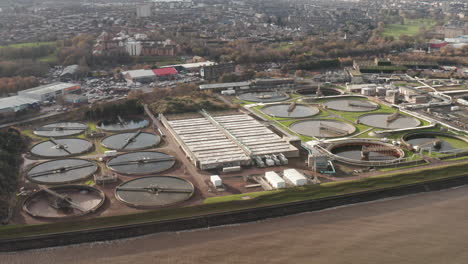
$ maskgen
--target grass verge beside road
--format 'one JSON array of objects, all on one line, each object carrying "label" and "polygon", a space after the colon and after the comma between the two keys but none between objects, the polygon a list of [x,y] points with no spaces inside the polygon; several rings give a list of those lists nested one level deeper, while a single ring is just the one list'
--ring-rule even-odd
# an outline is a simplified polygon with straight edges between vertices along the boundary
[{"label": "grass verge beside road", "polygon": [[[372,177],[360,180],[327,183],[268,192],[262,192],[257,195],[248,194],[209,198],[206,204],[188,207],[176,208],[168,208],[133,214],[75,220],[56,223],[31,225],[10,225],[0,227],[0,239],[15,238],[47,234],[84,230],[133,224],[137,224],[217,213],[281,204],[290,202],[303,201],[352,193],[417,183],[451,177],[465,175],[468,161],[437,167],[415,169],[411,171],[391,173],[376,177]],[[244,196],[255,197],[244,201]]]}]

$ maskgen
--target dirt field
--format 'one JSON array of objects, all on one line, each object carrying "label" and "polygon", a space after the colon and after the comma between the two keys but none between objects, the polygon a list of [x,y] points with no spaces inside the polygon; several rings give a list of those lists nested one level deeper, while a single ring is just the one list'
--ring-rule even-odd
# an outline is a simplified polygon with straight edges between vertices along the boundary
[{"label": "dirt field", "polygon": [[126,240],[95,244],[84,244],[75,246],[0,255],[0,263],[14,264],[19,263],[83,263],[118,264],[123,263],[257,263],[264,261],[271,263],[357,263],[361,264],[366,263],[438,263],[463,264],[468,263],[468,220],[468,211],[466,207],[468,200],[468,186],[462,188],[416,195],[395,199],[345,207],[319,212],[297,215],[254,223],[189,232],[159,234]]}]

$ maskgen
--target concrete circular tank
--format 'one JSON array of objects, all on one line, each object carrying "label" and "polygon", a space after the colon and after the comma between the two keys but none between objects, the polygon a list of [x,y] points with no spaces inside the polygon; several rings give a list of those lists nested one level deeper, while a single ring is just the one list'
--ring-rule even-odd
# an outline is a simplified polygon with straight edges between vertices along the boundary
[{"label": "concrete circular tank", "polygon": [[30,151],[33,155],[40,157],[47,158],[60,158],[72,156],[86,153],[92,150],[93,145],[90,141],[83,139],[74,138],[52,139],[44,141],[37,144],[32,147]]},{"label": "concrete circular tank", "polygon": [[23,204],[23,210],[33,217],[54,219],[61,218],[71,218],[86,215],[94,212],[102,206],[105,200],[105,196],[103,192],[95,188],[84,185],[63,185],[65,186],[60,186],[43,189],[36,192],[27,197]]},{"label": "concrete circular tank", "polygon": [[107,162],[107,166],[112,170],[118,173],[126,175],[145,175],[152,174],[164,171],[174,166],[175,162],[175,158],[174,157],[162,152],[144,151],[134,152],[119,155],[113,158]]},{"label": "concrete circular tank", "polygon": [[313,116],[319,113],[321,111],[316,107],[314,107],[292,103],[293,104],[282,104],[270,105],[265,107],[260,110],[269,115],[274,117],[289,118],[301,118]]},{"label": "concrete circular tank", "polygon": [[104,131],[113,132],[122,132],[136,130],[144,128],[148,126],[149,125],[149,121],[145,119],[139,118],[123,118],[119,117],[112,120],[105,120],[98,122],[97,127],[102,130]]},{"label": "concrete circular tank", "polygon": [[439,132],[418,132],[416,133],[411,133],[403,136],[403,142],[407,144],[411,148],[416,151],[424,150],[428,151],[429,150],[433,152],[446,152],[455,151],[458,149],[463,149],[468,148],[468,141],[466,138],[457,136],[451,134]]},{"label": "concrete circular tank", "polygon": [[346,99],[338,99],[334,100],[330,100],[325,102],[324,104],[327,109],[338,110],[336,111],[358,112],[366,112],[375,110],[379,108],[379,105],[373,102],[367,101],[368,100]]},{"label": "concrete circular tank", "polygon": [[54,123],[45,125],[41,127],[35,129],[33,133],[36,135],[44,137],[64,137],[76,135],[83,133],[87,128],[87,125],[77,122],[57,122],[59,123]]},{"label": "concrete circular tank", "polygon": [[296,90],[296,93],[300,95],[307,96],[334,96],[343,94],[343,92],[341,90],[332,88],[320,88],[320,94],[317,94],[317,92],[318,88],[312,87],[314,88],[304,88]]},{"label": "concrete circular tank", "polygon": [[138,131],[136,132],[124,133],[112,135],[107,137],[102,140],[102,145],[109,149],[125,151],[130,151],[146,149],[154,147],[158,145],[161,140],[160,136],[155,134]]},{"label": "concrete circular tank", "polygon": [[351,134],[355,132],[356,128],[351,124],[339,121],[334,120],[322,119],[316,119],[312,120],[308,120],[300,121],[294,123],[290,125],[290,129],[299,134],[306,136],[323,138],[338,137],[343,137]]},{"label": "concrete circular tank", "polygon": [[194,187],[192,183],[186,180],[177,177],[167,176],[150,176],[139,178],[125,182],[118,186],[115,191],[115,195],[118,200],[130,206],[146,208],[167,206],[179,203],[187,200],[193,196],[194,191]]},{"label": "concrete circular tank", "polygon": [[397,113],[391,114],[367,114],[363,115],[358,118],[358,122],[368,126],[386,129],[400,129],[407,128],[416,127],[420,125],[420,121],[416,118],[404,115]]},{"label": "concrete circular tank", "polygon": [[398,147],[385,143],[377,141],[361,140],[356,139],[344,142],[336,143],[329,146],[328,149],[338,160],[359,165],[365,165],[382,166],[394,163],[404,157],[404,151]]},{"label": "concrete circular tank", "polygon": [[58,160],[55,160],[44,162],[34,166],[26,173],[26,177],[31,181],[36,183],[48,185],[70,183],[84,180],[96,173],[99,168],[97,164],[91,161],[82,159],[62,159]]},{"label": "concrete circular tank", "polygon": [[254,92],[244,93],[239,95],[238,98],[245,101],[256,102],[261,102],[265,103],[270,102],[274,102],[285,101],[285,100],[289,99],[289,97],[286,93],[274,91],[264,91],[262,92]]}]

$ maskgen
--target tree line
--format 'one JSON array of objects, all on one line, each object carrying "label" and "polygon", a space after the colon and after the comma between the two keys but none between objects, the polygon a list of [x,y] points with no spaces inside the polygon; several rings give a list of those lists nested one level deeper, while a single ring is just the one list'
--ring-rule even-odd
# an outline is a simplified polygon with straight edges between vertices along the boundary
[{"label": "tree line", "polygon": [[0,61],[0,77],[12,77],[19,76],[23,77],[34,76],[39,77],[44,76],[48,71],[49,65],[38,61],[28,60],[16,60],[14,61]]},{"label": "tree line", "polygon": [[0,220],[8,216],[9,209],[13,203],[14,195],[18,187],[18,178],[20,167],[22,161],[21,156],[21,152],[25,149],[27,145],[24,139],[16,130],[10,130],[8,131],[0,131]]},{"label": "tree line", "polygon": [[117,115],[124,116],[135,115],[139,115],[144,113],[144,109],[142,104],[140,103],[138,99],[130,99],[125,101],[122,103],[117,103],[97,105],[94,106],[90,109],[85,112],[85,116],[87,119],[94,120],[109,118],[113,119],[117,119]]},{"label": "tree line", "polygon": [[22,77],[18,76],[16,77],[10,77],[0,78],[0,96],[5,96],[11,93],[16,93],[19,91],[27,89],[38,86],[39,82],[37,78],[32,76],[26,77]]},{"label": "tree line", "polygon": [[52,45],[38,45],[40,46],[24,47],[6,47],[0,48],[0,58],[9,60],[22,59],[36,59],[47,56],[55,52],[56,48]]}]

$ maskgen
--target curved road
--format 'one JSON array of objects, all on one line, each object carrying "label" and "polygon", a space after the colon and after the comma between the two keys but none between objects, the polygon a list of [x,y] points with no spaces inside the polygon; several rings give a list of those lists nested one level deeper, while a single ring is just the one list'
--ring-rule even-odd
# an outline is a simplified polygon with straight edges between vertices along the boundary
[{"label": "curved road", "polygon": [[47,263],[98,263],[102,264],[147,263],[189,264],[194,263],[305,263],[310,264],[355,263],[362,264],[407,263],[467,264],[468,258],[468,186],[455,189],[421,194],[395,199],[355,205],[318,212],[308,213],[246,224],[187,232],[158,234],[137,238],[97,244],[85,244],[74,246],[7,254],[0,254],[0,263],[17,264],[32,263],[36,264]]}]

